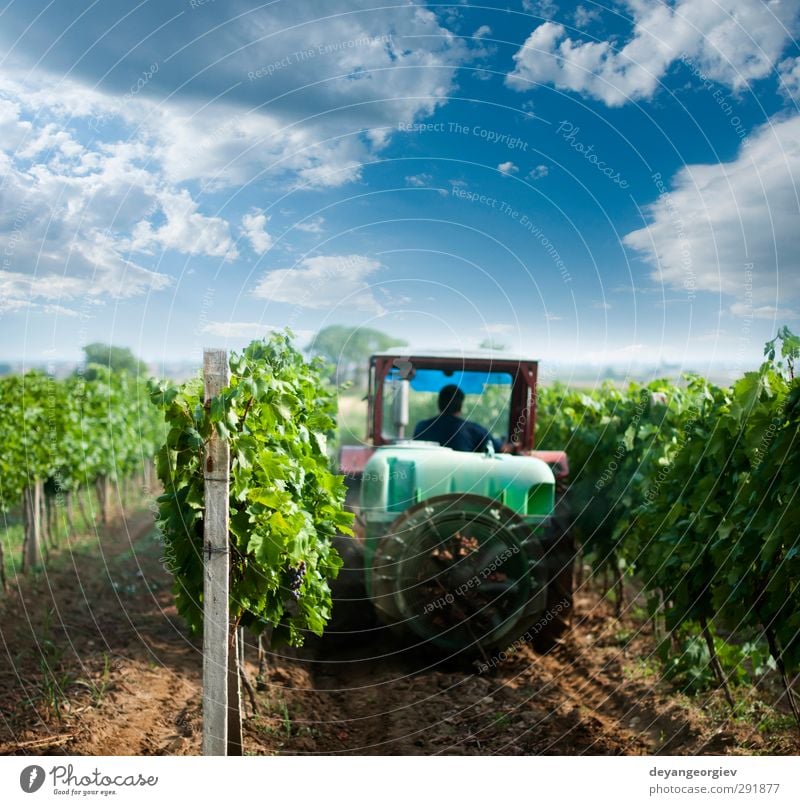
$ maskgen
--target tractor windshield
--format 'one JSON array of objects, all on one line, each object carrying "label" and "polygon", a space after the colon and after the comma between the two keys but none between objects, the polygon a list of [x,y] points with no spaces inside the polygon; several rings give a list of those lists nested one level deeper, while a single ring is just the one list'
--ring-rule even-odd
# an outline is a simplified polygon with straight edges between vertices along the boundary
[{"label": "tractor windshield", "polygon": [[512,380],[510,373],[500,372],[431,369],[419,368],[410,374],[408,386],[408,423],[406,427],[398,426],[395,415],[397,395],[403,393],[400,388],[403,378],[400,370],[394,369],[386,376],[383,397],[383,437],[388,440],[413,437],[415,426],[422,421],[436,417],[439,413],[437,402],[441,389],[454,384],[465,394],[461,414],[464,419],[486,428],[498,443],[507,441]]}]

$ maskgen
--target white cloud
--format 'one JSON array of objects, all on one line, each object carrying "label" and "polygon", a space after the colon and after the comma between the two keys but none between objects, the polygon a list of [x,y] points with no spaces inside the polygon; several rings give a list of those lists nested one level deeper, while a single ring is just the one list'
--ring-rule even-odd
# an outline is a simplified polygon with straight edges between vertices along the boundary
[{"label": "white cloud", "polygon": [[482,25],[472,33],[472,38],[482,38],[488,36],[492,34],[492,29],[487,25]]},{"label": "white cloud", "polygon": [[671,64],[686,54],[706,76],[737,90],[770,73],[792,35],[798,11],[798,3],[760,0],[679,0],[672,6],[657,0],[628,0],[627,4],[634,22],[631,38],[619,49],[613,41],[572,40],[563,25],[546,22],[534,29],[521,49],[514,55],[515,67],[506,79],[509,86],[520,91],[531,89],[540,83],[552,83],[558,88],[590,95],[611,106],[620,106],[629,101],[652,97]]},{"label": "white cloud", "polygon": [[23,159],[31,159],[41,155],[45,152],[52,156],[54,152],[59,152],[68,158],[80,156],[84,152],[84,148],[73,139],[68,132],[53,123],[48,123],[36,132],[35,136],[27,140],[16,152],[16,156]]},{"label": "white cloud", "polygon": [[[447,102],[459,67],[473,57],[480,43],[470,46],[446,29],[423,5],[391,0],[379,9],[364,0],[342,3],[316,0],[301,4],[275,4],[265,13],[249,11],[238,20],[225,5],[226,24],[215,29],[209,7],[189,12],[160,39],[156,27],[137,51],[109,44],[123,30],[137,31],[133,21],[93,37],[88,14],[61,52],[86,53],[79,40],[85,34],[92,53],[67,74],[57,63],[6,64],[0,82],[0,241],[14,230],[19,206],[26,203],[12,269],[3,272],[2,306],[86,315],[86,306],[167,288],[183,262],[200,276],[208,260],[177,261],[174,253],[231,260],[241,252],[263,252],[295,217],[270,220],[249,205],[265,207],[286,190],[306,185],[312,188],[337,186],[359,177],[363,165],[373,161],[400,120],[421,120]],[[343,296],[352,308],[379,313],[388,302],[380,289],[370,290],[379,263],[343,257],[347,271],[327,281],[314,257],[300,262],[291,274],[305,280],[285,297],[288,303],[320,308]],[[137,77],[137,58],[154,54],[162,63],[157,80],[134,98],[114,83],[117,75]],[[249,81],[246,73],[307,47],[336,46],[275,75]],[[90,72],[102,48],[111,47],[114,61],[125,53],[125,64],[104,80]],[[240,322],[216,323],[218,334],[259,335],[249,310]],[[279,299],[280,268],[259,283],[259,295]],[[320,234],[325,220],[320,215],[291,228]],[[185,89],[172,93],[171,80],[180,85],[183,69],[191,70]],[[183,36],[200,19],[200,36]],[[0,36],[0,51],[6,50],[8,28]],[[475,36],[489,36],[488,26],[479,27]],[[194,291],[181,283],[181,298]],[[295,257],[276,265],[290,266]]]},{"label": "white cloud", "polygon": [[[0,235],[14,234],[14,253],[6,258],[5,272],[42,278],[64,274],[79,282],[81,290],[68,299],[90,298],[92,303],[166,287],[171,279],[132,260],[132,254],[153,259],[164,250],[230,260],[238,257],[229,220],[208,205],[209,194],[184,185],[196,181],[207,192],[266,181],[280,188],[337,186],[359,177],[362,168],[387,143],[399,120],[420,120],[446,102],[458,67],[477,52],[444,27],[430,10],[391,0],[378,13],[367,0],[316,2],[302,4],[282,4],[227,20],[223,35],[206,37],[215,13],[228,18],[220,3],[182,18],[182,39],[171,29],[153,35],[136,51],[136,26],[120,26],[96,36],[98,19],[88,14],[70,44],[79,53],[91,47],[93,59],[81,61],[68,78],[46,56],[36,65],[6,64],[0,78]],[[92,72],[107,57],[114,64],[127,52],[126,68],[133,73],[139,56],[151,61],[172,53],[174,58],[147,90],[135,95]],[[230,210],[229,215],[257,252],[263,253],[272,239],[254,212]],[[8,283],[3,301],[6,308],[45,303],[32,284]],[[288,69],[257,71],[275,64],[277,54],[294,60]],[[203,39],[186,62],[178,45]],[[297,227],[300,231],[321,232],[321,216]],[[0,32],[0,51],[12,29],[7,24]],[[313,59],[290,55],[313,49]]]},{"label": "white cloud", "polygon": [[600,19],[601,13],[598,8],[594,8],[590,9],[580,4],[576,9],[573,18],[576,27],[583,29],[588,27],[595,22]]},{"label": "white cloud", "polygon": [[780,79],[779,89],[785,96],[795,101],[795,103],[800,103],[800,57],[784,59],[778,66],[778,70]]},{"label": "white cloud", "polygon": [[501,163],[497,165],[497,170],[504,174],[509,175],[515,174],[519,172],[519,168],[511,161]]},{"label": "white cloud", "polygon": [[151,109],[147,114],[154,124],[151,129],[154,156],[161,162],[166,178],[174,184],[200,179],[208,191],[251,182],[266,175],[277,176],[292,186],[335,187],[359,177],[362,163],[369,159],[370,149],[357,132],[349,135],[317,127],[286,124],[278,119],[256,112],[248,112],[219,102],[194,114],[180,107]]},{"label": "white cloud", "polygon": [[129,248],[138,251],[149,252],[154,245],[166,249],[173,249],[185,254],[234,259],[239,256],[231,238],[228,222],[219,217],[202,215],[198,210],[199,206],[185,188],[178,191],[161,191],[157,196],[160,208],[166,219],[164,224],[154,227],[150,221],[142,220],[135,226]]},{"label": "white cloud", "polygon": [[33,276],[9,271],[5,271],[0,274],[0,298],[23,299],[37,300],[72,299],[86,291],[86,284],[76,278],[53,274],[41,276]]},{"label": "white cloud", "polygon": [[547,18],[553,18],[559,9],[558,5],[552,0],[522,0],[523,8],[535,15]]},{"label": "white cloud", "polygon": [[540,164],[533,168],[528,174],[528,178],[535,180],[546,177],[549,173],[549,167],[543,164]]},{"label": "white cloud", "polygon": [[116,299],[128,298],[169,287],[171,279],[165,275],[150,271],[131,263],[121,264],[117,253],[105,251],[102,246],[96,246],[83,256],[94,268],[93,275],[79,277],[54,274],[34,275],[11,271],[0,272],[0,311],[8,312],[26,309],[37,309],[46,312],[58,312],[64,315],[78,315],[77,311],[52,302],[72,302],[81,299],[90,304],[95,304],[107,296]]},{"label": "white cloud", "polygon": [[[8,79],[25,82],[27,103],[68,119],[92,118],[101,137],[120,121],[133,125],[150,145],[150,158],[161,165],[171,183],[197,179],[218,186],[234,186],[268,173],[289,183],[338,186],[358,176],[362,167],[387,141],[399,122],[423,119],[447,101],[459,66],[480,55],[482,44],[471,45],[445,27],[435,13],[421,5],[389,0],[376,9],[370,0],[306,0],[302,3],[280,3],[230,14],[230,4],[208,3],[197,14],[187,8],[178,25],[156,26],[158,19],[168,20],[167,4],[151,10],[152,26],[143,40],[137,23],[104,29],[101,15],[89,13],[71,32],[69,41],[76,60],[70,81],[45,75],[47,68],[61,72],[62,65],[44,55],[33,71],[21,68]],[[159,60],[162,68],[146,91],[131,96],[126,78],[135,74],[138,64],[145,68]],[[15,9],[9,9],[0,32],[0,52],[13,41],[13,24],[22,24]],[[51,26],[54,39],[64,31],[54,19],[41,21],[40,32]],[[102,71],[101,64],[116,67],[121,54],[125,54],[125,70]],[[109,89],[104,93],[90,88],[100,84]],[[92,59],[76,58],[91,49]]]},{"label": "white cloud", "polygon": [[421,174],[406,176],[405,179],[406,184],[413,187],[424,187],[428,186],[432,180],[431,174],[425,173],[421,173]]},{"label": "white cloud", "polygon": [[367,280],[383,267],[377,260],[357,254],[306,257],[292,268],[282,268],[271,271],[262,278],[254,290],[254,296],[272,301],[290,304],[305,308],[331,309],[340,305],[351,308],[377,313],[383,312],[383,307],[375,297]]},{"label": "white cloud", "polygon": [[323,232],[325,220],[323,216],[317,216],[310,220],[304,221],[295,225],[294,229],[309,233],[318,234]]},{"label": "white cloud", "polygon": [[771,320],[781,324],[784,319],[797,319],[797,313],[791,310],[770,305],[753,306],[746,303],[738,302],[730,306],[730,313],[734,316],[744,318],[751,318],[767,320]]},{"label": "white cloud", "polygon": [[[29,121],[22,119],[22,108],[19,102],[0,97],[0,147],[11,155],[17,152],[33,129],[33,124]],[[0,76],[0,90],[2,90],[2,80]]]},{"label": "white cloud", "polygon": [[172,285],[172,279],[167,275],[150,270],[138,265],[123,257],[109,238],[95,234],[91,239],[87,239],[76,245],[75,249],[92,269],[91,274],[81,280],[86,286],[86,293],[90,297],[101,299],[106,296],[116,299],[130,298],[155,291],[161,290]]},{"label": "white cloud", "polygon": [[442,26],[431,10],[398,2],[385,3],[378,13],[368,1],[281,3],[225,24],[225,35],[203,38],[207,51],[193,67],[194,74],[206,63],[214,68],[203,73],[203,83],[219,82],[218,89],[203,86],[214,103],[189,105],[186,100],[158,106],[151,104],[148,113],[158,156],[172,182],[200,179],[216,187],[244,183],[267,172],[295,186],[334,187],[358,178],[363,167],[388,141],[398,122],[422,120],[445,102],[453,87],[457,68],[475,55],[466,42]]},{"label": "white cloud", "polygon": [[[228,339],[245,339],[249,340],[266,337],[270,332],[282,332],[285,327],[265,324],[258,322],[229,322],[213,321],[206,324],[202,329],[203,333]],[[294,336],[300,340],[308,340],[314,335],[314,331],[305,329],[292,329]]]},{"label": "white cloud", "polygon": [[[203,55],[215,69],[202,71],[194,59],[189,79],[203,73],[203,82],[192,81],[193,91],[163,95],[99,89],[86,61],[67,78],[46,72],[46,58],[32,71],[20,65],[5,66],[0,78],[0,233],[14,232],[15,248],[4,269],[22,274],[49,276],[64,273],[82,282],[92,276],[98,289],[93,301],[166,287],[170,279],[131,261],[131,253],[153,256],[164,250],[231,260],[238,257],[229,222],[183,182],[199,181],[207,192],[269,179],[286,187],[331,187],[355,179],[397,128],[397,121],[422,119],[446,101],[459,65],[472,57],[472,51],[427,9],[391,2],[377,14],[365,0],[340,4],[342,15],[326,0],[316,20],[295,4],[274,4],[268,12],[243,15],[226,23],[225,36],[205,37]],[[86,36],[95,58],[104,54],[116,63],[120,54],[132,51],[124,38],[135,33],[122,25],[98,40],[88,19],[75,36]],[[277,28],[282,55],[314,50],[314,58],[296,59],[291,68],[250,80],[242,77],[274,63]],[[258,253],[265,250],[271,238],[256,218],[239,219],[251,244]],[[185,30],[206,34],[213,8],[203,8],[203,14],[184,15]],[[13,282],[8,289],[21,305],[28,304],[32,290]],[[173,52],[175,42],[148,40],[147,47],[165,45],[155,56]],[[321,217],[297,228],[310,232],[320,232]],[[170,65],[172,79],[185,67],[178,58]],[[4,303],[8,310],[14,299],[6,293]]]},{"label": "white cloud", "polygon": [[647,208],[648,225],[625,236],[623,243],[639,253],[653,267],[653,278],[675,288],[720,292],[732,296],[741,304],[766,310],[765,306],[794,306],[800,294],[800,273],[792,268],[800,263],[800,239],[798,189],[800,178],[800,115],[766,124],[742,146],[736,159],[728,163],[684,166],[672,179],[672,189]]},{"label": "white cloud", "polygon": [[[26,106],[28,98],[23,93],[12,103],[0,103],[0,137],[1,159],[4,191],[0,195],[0,228],[5,240],[2,279],[2,308],[7,311],[33,309],[65,313],[64,303],[98,304],[108,298],[123,299],[165,288],[172,282],[168,276],[135,263],[127,253],[130,245],[120,232],[128,232],[152,210],[157,190],[157,178],[141,167],[147,152],[137,143],[107,143],[90,148],[78,146],[68,130],[59,130],[47,119],[50,110],[43,110],[35,123],[22,117],[32,111]],[[7,92],[7,76],[0,80]]]},{"label": "white cloud", "polygon": [[276,328],[259,322],[220,322],[216,321],[207,323],[202,329],[204,333],[227,338],[256,338],[264,336]]},{"label": "white cloud", "polygon": [[273,242],[271,235],[265,230],[269,219],[263,212],[255,211],[242,216],[242,232],[249,241],[256,254],[261,255],[268,251],[271,247]]}]

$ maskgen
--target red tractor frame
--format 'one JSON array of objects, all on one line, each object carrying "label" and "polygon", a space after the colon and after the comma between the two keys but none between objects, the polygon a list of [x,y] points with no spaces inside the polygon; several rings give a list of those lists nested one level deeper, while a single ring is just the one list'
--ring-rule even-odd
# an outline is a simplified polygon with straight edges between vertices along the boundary
[{"label": "red tractor frame", "polygon": [[562,489],[569,472],[568,460],[565,451],[535,451],[538,362],[530,359],[508,356],[501,353],[488,354],[481,352],[452,355],[440,353],[387,351],[371,356],[369,365],[367,425],[367,444],[343,446],[340,457],[340,471],[352,480],[358,480],[375,448],[392,442],[383,436],[383,396],[386,377],[394,369],[431,369],[449,372],[474,371],[484,373],[508,373],[512,379],[508,428],[509,440],[514,446],[514,452],[520,455],[531,455],[541,459],[551,466],[558,484]]}]

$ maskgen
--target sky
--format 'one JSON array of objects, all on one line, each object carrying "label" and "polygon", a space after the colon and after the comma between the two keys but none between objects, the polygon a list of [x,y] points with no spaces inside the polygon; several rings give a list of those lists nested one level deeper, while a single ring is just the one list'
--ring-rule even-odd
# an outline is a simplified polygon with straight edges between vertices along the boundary
[{"label": "sky", "polygon": [[800,47],[800,0],[637,0],[569,3],[534,0],[446,4],[359,0],[275,0],[258,5],[231,0],[153,0],[134,3],[9,0],[0,13],[0,361],[78,360],[83,344],[98,340],[129,347],[149,361],[199,360],[204,347],[240,348],[250,340],[289,325],[303,346],[318,329],[332,323],[377,328],[425,349],[473,349],[486,339],[553,364],[672,363],[699,371],[725,364],[746,370],[758,366],[765,342],[783,323],[800,330]]}]

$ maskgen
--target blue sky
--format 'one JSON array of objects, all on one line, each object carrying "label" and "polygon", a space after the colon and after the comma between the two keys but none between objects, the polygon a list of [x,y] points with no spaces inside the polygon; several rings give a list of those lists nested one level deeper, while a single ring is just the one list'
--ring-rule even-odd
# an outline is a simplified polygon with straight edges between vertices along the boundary
[{"label": "blue sky", "polygon": [[0,13],[0,360],[77,359],[82,344],[97,339],[127,346],[151,360],[198,359],[203,346],[240,347],[253,337],[289,324],[304,344],[315,330],[331,322],[376,327],[428,348],[471,349],[487,338],[556,363],[674,362],[700,370],[723,363],[748,368],[758,363],[763,343],[782,323],[800,327],[800,210],[796,180],[800,175],[798,0],[633,0],[629,2],[432,4],[278,0],[262,4],[163,0],[130,6],[103,0],[79,9],[74,3],[12,0]]}]

